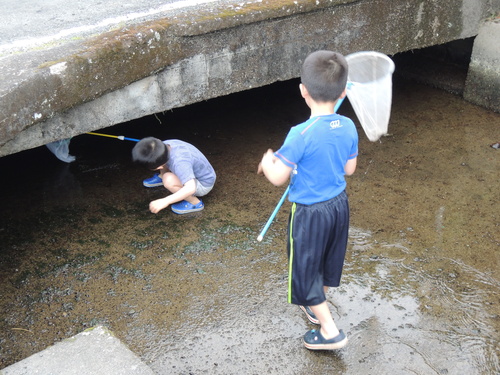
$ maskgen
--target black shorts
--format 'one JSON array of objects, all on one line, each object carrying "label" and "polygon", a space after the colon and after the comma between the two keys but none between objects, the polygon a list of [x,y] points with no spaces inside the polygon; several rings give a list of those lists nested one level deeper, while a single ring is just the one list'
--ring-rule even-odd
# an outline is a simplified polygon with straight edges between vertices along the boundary
[{"label": "black shorts", "polygon": [[326,301],[324,286],[335,287],[339,286],[342,272],[348,239],[349,223],[349,208],[347,195],[345,191],[335,197],[325,202],[308,205],[293,203],[289,220],[287,249],[289,262],[288,297],[289,303],[307,306],[314,306]]}]

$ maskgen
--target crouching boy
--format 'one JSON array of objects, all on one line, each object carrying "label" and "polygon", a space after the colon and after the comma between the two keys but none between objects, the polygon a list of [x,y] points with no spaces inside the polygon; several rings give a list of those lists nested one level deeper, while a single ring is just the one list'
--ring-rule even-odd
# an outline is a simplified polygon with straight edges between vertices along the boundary
[{"label": "crouching boy", "polygon": [[204,203],[198,198],[204,196],[212,190],[216,180],[215,171],[205,156],[194,146],[186,142],[174,139],[162,141],[153,137],[147,137],[138,142],[132,150],[132,159],[152,170],[159,171],[154,176],[143,181],[144,186],[151,187],[164,186],[171,194],[165,197],[150,202],[149,208],[152,213],[156,213],[170,206],[173,212],[177,214],[183,214],[204,210]]}]

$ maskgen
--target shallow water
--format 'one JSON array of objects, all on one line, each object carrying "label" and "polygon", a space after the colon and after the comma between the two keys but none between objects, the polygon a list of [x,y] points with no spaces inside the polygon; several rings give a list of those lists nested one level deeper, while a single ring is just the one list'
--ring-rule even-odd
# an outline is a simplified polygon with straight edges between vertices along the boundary
[{"label": "shallow water", "polygon": [[[352,225],[342,286],[329,292],[330,305],[338,326],[348,333],[349,345],[336,353],[308,352],[300,341],[310,326],[298,308],[286,303],[286,271],[285,236],[289,203],[285,203],[261,244],[255,240],[285,188],[276,188],[254,172],[265,149],[280,147],[289,126],[307,117],[307,109],[299,97],[295,80],[179,109],[100,131],[135,138],[151,135],[188,140],[206,153],[219,174],[216,187],[205,200],[206,211],[180,217],[167,210],[155,216],[147,211],[148,202],[163,195],[162,188],[145,189],[140,182],[150,174],[130,162],[131,142],[87,135],[74,137],[69,150],[78,159],[70,165],[58,161],[46,148],[40,148],[0,159],[3,177],[0,228],[0,311],[0,369],[99,323],[107,326],[158,374],[270,373],[299,374],[309,371],[342,374],[495,374],[500,372],[500,311],[498,182],[500,151],[489,146],[500,140],[500,115],[481,109],[443,91],[396,79],[389,136],[376,143],[368,142],[361,129],[358,171],[348,180]],[[355,118],[347,101],[339,111]]]}]

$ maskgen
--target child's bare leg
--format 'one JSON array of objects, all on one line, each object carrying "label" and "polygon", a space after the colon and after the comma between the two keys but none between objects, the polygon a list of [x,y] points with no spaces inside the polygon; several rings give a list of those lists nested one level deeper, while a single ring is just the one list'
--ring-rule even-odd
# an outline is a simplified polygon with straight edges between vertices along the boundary
[{"label": "child's bare leg", "polygon": [[[329,339],[335,337],[340,333],[334,321],[326,301],[316,306],[310,306],[311,309],[316,316],[320,323],[321,327],[321,333],[325,339]],[[328,286],[324,286],[324,291],[326,295],[329,288]]]},{"label": "child's bare leg", "polygon": [[339,335],[339,331],[334,321],[326,301],[318,305],[314,306],[310,306],[311,310],[319,321],[321,326],[321,333],[325,339],[330,339]]},{"label": "child's bare leg", "polygon": [[[172,193],[174,193],[181,189],[183,186],[181,182],[177,176],[174,173],[170,172],[166,172],[161,174],[161,175],[163,182],[164,187]],[[200,201],[196,196],[192,195],[193,196],[186,197],[185,200],[194,205],[198,204]]]}]

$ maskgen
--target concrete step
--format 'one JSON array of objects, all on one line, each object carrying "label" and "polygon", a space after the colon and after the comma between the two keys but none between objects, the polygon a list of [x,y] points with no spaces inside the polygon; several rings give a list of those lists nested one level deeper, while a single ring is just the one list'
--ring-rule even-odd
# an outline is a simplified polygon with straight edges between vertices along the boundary
[{"label": "concrete step", "polygon": [[105,327],[101,326],[96,326],[54,345],[19,362],[0,370],[0,375],[102,375],[154,375],[153,371]]}]

